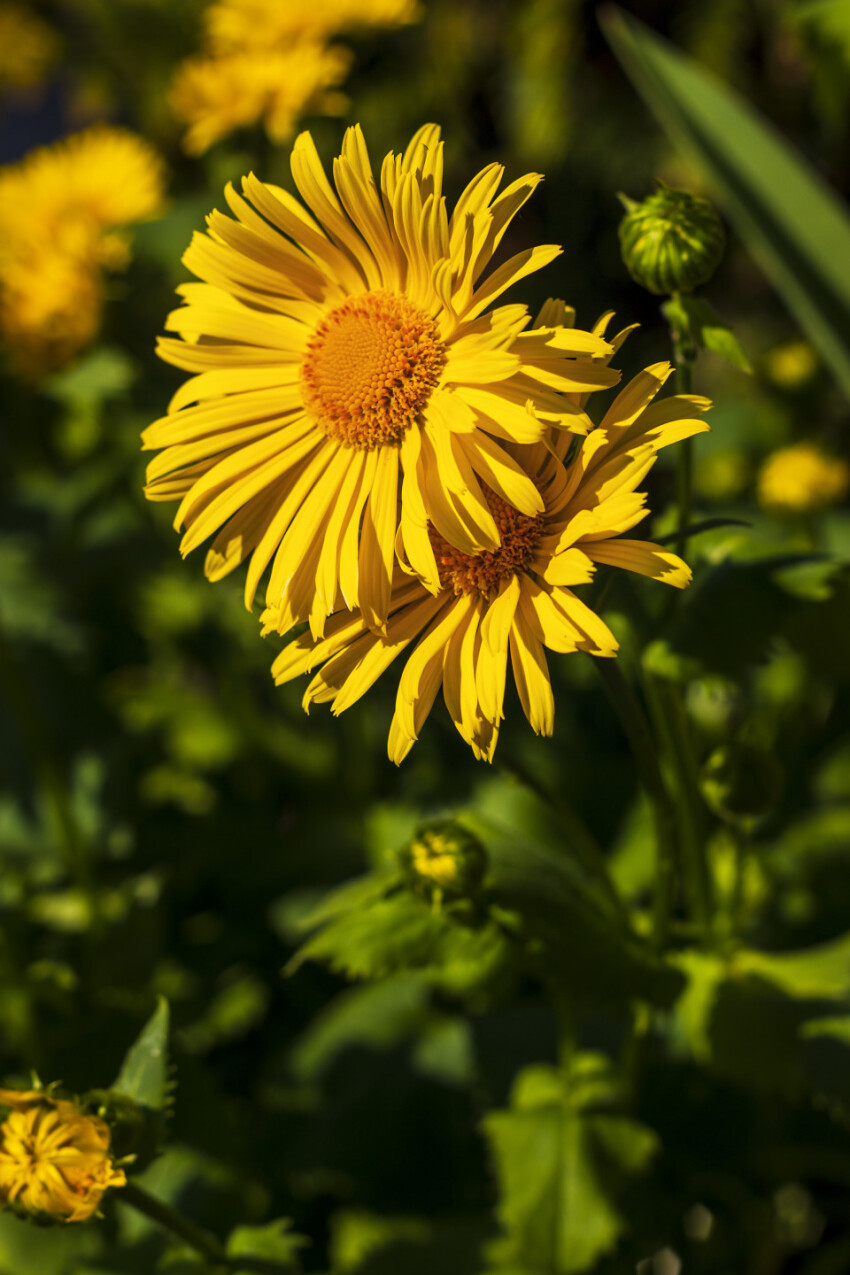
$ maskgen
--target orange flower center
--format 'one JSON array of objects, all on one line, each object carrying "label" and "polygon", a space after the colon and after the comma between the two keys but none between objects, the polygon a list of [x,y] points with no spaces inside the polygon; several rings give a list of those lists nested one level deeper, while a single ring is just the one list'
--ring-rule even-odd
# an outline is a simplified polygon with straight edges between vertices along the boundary
[{"label": "orange flower center", "polygon": [[407,429],[418,419],[436,385],[447,358],[434,321],[404,298],[377,290],[351,299],[332,310],[316,329],[308,345],[301,372],[304,401],[328,436],[345,446],[364,449],[400,442]]},{"label": "orange flower center", "polygon": [[493,552],[485,551],[476,555],[466,555],[452,546],[429,524],[428,533],[435,556],[441,585],[445,588],[452,588],[455,594],[476,594],[488,599],[496,595],[502,581],[527,569],[543,530],[544,515],[525,516],[485,486],[481,488],[500,533],[501,546]]}]

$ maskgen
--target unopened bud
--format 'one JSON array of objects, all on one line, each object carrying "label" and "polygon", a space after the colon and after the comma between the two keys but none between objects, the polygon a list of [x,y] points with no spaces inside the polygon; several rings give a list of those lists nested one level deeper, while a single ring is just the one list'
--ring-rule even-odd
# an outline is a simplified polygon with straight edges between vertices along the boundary
[{"label": "unopened bud", "polygon": [[775,757],[764,749],[747,744],[738,743],[719,747],[708,757],[701,774],[701,788],[706,803],[715,813],[732,822],[748,818],[758,818],[768,813],[778,801],[782,788],[782,770]]},{"label": "unopened bud", "polygon": [[466,897],[475,894],[482,883],[487,867],[487,853],[477,837],[457,822],[449,819],[435,822],[422,828],[402,853],[402,859],[407,869],[414,888],[424,888],[427,892]]},{"label": "unopened bud", "polygon": [[627,212],[618,229],[623,259],[633,279],[652,293],[659,295],[690,291],[709,280],[721,261],[725,245],[725,232],[719,217],[707,200],[683,190],[672,189],[660,183],[658,191],[639,203],[620,194]]}]

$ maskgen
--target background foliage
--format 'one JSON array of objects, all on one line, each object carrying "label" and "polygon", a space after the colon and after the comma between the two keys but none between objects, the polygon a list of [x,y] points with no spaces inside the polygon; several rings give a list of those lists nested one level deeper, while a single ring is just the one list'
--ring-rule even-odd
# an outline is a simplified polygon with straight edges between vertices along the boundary
[{"label": "background foliage", "polygon": [[[674,610],[650,581],[600,578],[592,589],[658,724],[674,685],[686,706],[678,725],[696,766],[729,741],[767,751],[782,771],[755,819],[729,822],[700,801],[687,813],[709,853],[712,935],[695,933],[683,895],[671,952],[662,960],[645,940],[654,868],[654,829],[623,734],[589,658],[553,660],[558,720],[553,741],[534,739],[513,702],[493,770],[476,763],[437,711],[399,773],[384,760],[392,690],[381,686],[342,718],[301,714],[299,686],[272,688],[271,656],[233,581],[208,585],[199,559],[180,561],[167,507],[143,502],[139,430],[162,413],[179,377],[154,359],[151,346],[184,273],[179,256],[227,181],[250,171],[288,185],[287,153],[248,131],[189,161],[162,93],[175,64],[197,46],[200,5],[191,0],[47,0],[30,6],[58,30],[64,54],[44,89],[5,93],[1,135],[4,162],[96,115],[118,120],[157,142],[171,167],[168,212],[135,232],[133,265],[112,287],[100,344],[37,389],[5,376],[0,557],[0,1074],[25,1080],[31,1069],[76,1091],[109,1084],[161,996],[171,1007],[168,1145],[141,1181],[229,1243],[229,1252],[323,1272],[531,1275],[629,1271],[836,1275],[850,1267],[850,820],[848,508],[783,521],[758,507],[755,475],[771,450],[807,438],[846,455],[847,263],[819,237],[809,179],[849,194],[850,11],[843,0],[639,4],[628,9],[730,86],[821,175],[778,169],[753,132],[711,133],[718,118],[679,66],[670,84],[648,82],[667,66],[639,28],[608,16],[612,45],[682,149],[673,148],[618,63],[590,5],[576,0],[426,0],[419,25],[358,39],[348,90],[374,157],[401,146],[425,118],[444,125],[453,195],[488,161],[547,174],[514,234],[566,248],[528,300],[563,294],[588,326],[605,309],[641,326],[619,356],[627,374],[670,352],[659,302],[632,283],[619,259],[617,190],[642,199],[655,178],[713,194],[729,219],[730,249],[705,298],[740,337],[754,376],[706,351],[696,365],[696,390],[716,398],[711,433],[697,442],[697,517],[741,520],[703,532],[689,547],[697,581]],[[0,1215],[0,1273],[78,1275],[200,1271],[197,1260],[112,1197],[102,1224],[44,1229]],[[396,854],[424,822],[453,815],[488,848],[491,869],[476,899],[442,905],[408,887]],[[660,461],[653,480],[654,534],[672,530],[673,472]],[[632,917],[620,916],[586,865],[600,845]],[[339,120],[308,120],[326,161],[339,147]]]}]

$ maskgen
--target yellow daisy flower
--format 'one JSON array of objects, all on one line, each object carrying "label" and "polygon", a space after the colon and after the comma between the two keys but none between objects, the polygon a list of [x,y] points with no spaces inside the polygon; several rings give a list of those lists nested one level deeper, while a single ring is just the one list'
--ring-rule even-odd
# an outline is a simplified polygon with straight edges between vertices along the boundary
[{"label": "yellow daisy flower", "polygon": [[850,488],[850,466],[842,459],[829,455],[812,443],[802,442],[774,452],[766,459],[757,477],[757,494],[760,505],[767,511],[779,515],[804,515],[820,512],[842,501]]},{"label": "yellow daisy flower", "polygon": [[[155,216],[161,209],[164,197],[164,170],[160,158],[145,140],[123,129],[100,125],[36,150],[17,163],[0,170],[0,260],[16,253],[22,244],[91,260],[101,260],[105,231]],[[106,240],[106,254],[114,257],[114,241]]]},{"label": "yellow daisy flower", "polygon": [[342,605],[359,606],[368,624],[381,628],[389,608],[396,536],[414,569],[436,589],[439,583],[426,523],[468,555],[499,548],[499,530],[481,483],[529,517],[542,512],[541,494],[503,445],[538,441],[551,425],[584,434],[591,424],[581,407],[565,396],[614,385],[620,375],[605,365],[613,350],[600,334],[555,325],[532,328],[526,306],[494,304],[511,285],[555,259],[562,249],[552,245],[524,250],[484,275],[509,225],[541,179],[525,175],[497,194],[504,170],[494,163],[473,178],[449,218],[442,190],[442,146],[435,125],[418,131],[403,156],[387,155],[376,183],[360,128],[348,129],[330,185],[308,132],[296,139],[291,158],[293,178],[307,208],[285,190],[245,177],[242,197],[228,186],[226,197],[236,221],[214,211],[208,235],[196,235],[183,261],[203,282],[180,287],[185,303],[165,324],[181,338],[160,340],[162,358],[197,374],[178,390],[167,414],[144,432],[144,447],[166,449],[149,465],[147,493],[152,500],[181,500],[174,526],[187,528],[180,548],[184,554],[217,532],[205,568],[217,580],[251,555],[244,596],[250,607],[262,574],[273,563],[265,597],[284,628],[309,617],[314,634],[322,633],[325,617]]},{"label": "yellow daisy flower", "polygon": [[129,249],[120,227],[157,214],[163,204],[163,167],[154,150],[144,140],[124,130],[101,125],[35,151],[17,163],[0,169],[0,332],[19,371],[36,377],[57,368],[89,344],[97,333],[102,306],[101,266],[116,268],[126,264]]},{"label": "yellow daisy flower", "polygon": [[292,138],[299,118],[308,113],[340,114],[347,108],[347,98],[335,90],[350,69],[351,53],[341,47],[301,41],[282,48],[261,49],[215,57],[199,57],[186,60],[177,70],[170,93],[170,105],[176,117],[190,125],[182,143],[189,154],[200,154],[236,129],[263,121],[269,137],[278,143]]},{"label": "yellow daisy flower", "polygon": [[[440,689],[457,730],[479,759],[492,760],[502,719],[508,657],[524,713],[537,734],[552,734],[555,705],[544,651],[584,651],[603,658],[615,655],[619,645],[607,626],[572,590],[590,581],[599,563],[640,573],[680,588],[690,583],[691,571],[679,557],[652,543],[622,536],[646,515],[646,494],[636,490],[655,461],[658,449],[709,429],[698,417],[710,404],[705,398],[678,395],[652,403],[672,368],[664,362],[646,369],[625,387],[602,420],[566,464],[544,443],[525,450],[525,461],[542,498],[540,513],[519,512],[492,489],[485,494],[502,536],[500,549],[469,555],[447,543],[432,524],[427,532],[437,560],[440,588],[434,595],[400,567],[395,576],[385,634],[371,632],[360,613],[337,612],[328,623],[326,638],[317,642],[308,631],[284,648],[271,668],[277,685],[318,667],[302,703],[329,702],[337,715],[359,699],[403,650],[419,639],[401,675],[389,740],[389,757],[398,765],[413,745]],[[278,629],[278,615],[273,607],[263,618],[264,633]]]},{"label": "yellow daisy flower", "polygon": [[102,1119],[84,1114],[72,1102],[51,1098],[43,1091],[0,1090],[0,1105],[12,1109],[0,1126],[0,1202],[36,1215],[45,1215],[71,1222],[86,1221],[96,1211],[107,1188],[126,1186],[125,1173],[114,1166],[109,1154],[111,1131]]},{"label": "yellow daisy flower", "polygon": [[25,377],[36,379],[63,366],[93,341],[99,328],[103,302],[103,289],[99,271],[73,257],[47,249],[37,253],[22,254],[0,267],[0,339],[8,348],[16,370]]},{"label": "yellow daisy flower", "polygon": [[374,28],[399,26],[415,21],[421,11],[414,0],[289,0],[216,0],[207,7],[204,17],[208,45],[217,52],[268,48],[276,44],[285,45],[293,40],[305,37],[320,38],[339,31],[355,28]]}]

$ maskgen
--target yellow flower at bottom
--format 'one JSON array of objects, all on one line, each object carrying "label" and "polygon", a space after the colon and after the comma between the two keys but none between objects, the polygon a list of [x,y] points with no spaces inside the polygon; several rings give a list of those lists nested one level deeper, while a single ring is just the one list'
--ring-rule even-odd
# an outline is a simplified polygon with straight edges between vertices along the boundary
[{"label": "yellow flower at bottom", "polygon": [[[328,622],[325,640],[315,641],[309,631],[283,649],[271,668],[277,684],[319,667],[305,693],[303,704],[331,701],[336,715],[358,700],[406,647],[419,639],[401,675],[389,741],[389,757],[398,764],[412,747],[440,689],[455,727],[479,759],[492,760],[499,733],[509,658],[523,711],[537,734],[552,734],[555,704],[544,650],[566,653],[582,650],[599,657],[614,656],[619,645],[607,626],[572,590],[590,581],[598,563],[616,566],[684,588],[692,573],[681,559],[652,543],[621,536],[647,514],[645,493],[635,491],[655,461],[658,450],[709,428],[696,417],[710,406],[707,399],[682,395],[651,402],[672,369],[658,363],[637,376],[618,396],[600,424],[582,442],[575,459],[563,464],[569,438],[558,434],[552,443],[516,449],[542,498],[541,514],[523,514],[489,489],[488,506],[500,530],[501,544],[496,550],[469,555],[452,547],[429,525],[428,533],[437,563],[440,585],[434,594],[419,580],[396,571],[385,634],[369,631],[360,612],[338,611]],[[278,629],[278,616],[273,606],[263,614],[264,633]]]},{"label": "yellow flower at bottom", "polygon": [[300,42],[281,48],[267,48],[218,56],[189,58],[177,69],[170,93],[170,104],[175,115],[189,126],[182,145],[189,154],[200,154],[236,129],[263,121],[270,139],[280,143],[292,137],[299,119],[307,113],[341,114],[348,101],[337,89],[351,65],[351,54],[342,47]]},{"label": "yellow flower at bottom", "polygon": [[775,452],[767,458],[758,475],[757,492],[759,503],[770,512],[781,514],[806,514],[818,512],[841,501],[850,487],[850,466],[843,460],[828,455],[815,445],[808,443],[800,443]]},{"label": "yellow flower at bottom", "polygon": [[110,1131],[104,1120],[82,1113],[72,1102],[50,1098],[44,1091],[0,1090],[0,1106],[13,1108],[0,1127],[0,1201],[30,1213],[49,1216],[71,1222],[85,1221],[96,1211],[106,1190],[126,1185],[125,1173],[114,1166],[109,1154]]}]

